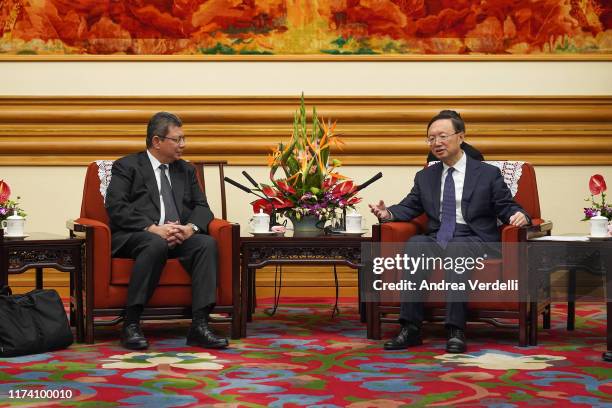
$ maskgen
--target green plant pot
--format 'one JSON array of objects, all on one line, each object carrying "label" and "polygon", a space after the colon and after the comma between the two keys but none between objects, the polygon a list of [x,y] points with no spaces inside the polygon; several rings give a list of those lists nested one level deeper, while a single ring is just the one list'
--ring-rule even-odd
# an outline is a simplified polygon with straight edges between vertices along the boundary
[{"label": "green plant pot", "polygon": [[295,217],[289,217],[290,221],[292,222],[295,235],[316,235],[322,232],[322,229],[317,227],[317,223],[320,221],[318,217],[313,215],[309,215],[301,217],[298,221]]}]

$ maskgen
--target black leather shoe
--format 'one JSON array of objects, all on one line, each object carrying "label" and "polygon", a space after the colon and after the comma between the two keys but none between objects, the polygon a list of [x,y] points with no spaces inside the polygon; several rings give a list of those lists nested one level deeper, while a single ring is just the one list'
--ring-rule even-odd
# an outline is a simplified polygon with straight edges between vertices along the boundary
[{"label": "black leather shoe", "polygon": [[204,320],[199,321],[194,321],[191,326],[187,338],[187,345],[203,347],[203,348],[220,349],[228,347],[229,342],[226,338],[217,336],[209,327],[207,322]]},{"label": "black leather shoe", "polygon": [[144,336],[139,323],[131,323],[123,326],[121,336],[121,342],[122,346],[128,349],[133,350],[140,350],[148,348],[149,345],[148,342]]},{"label": "black leather shoe", "polygon": [[384,350],[398,350],[405,349],[409,347],[414,346],[421,345],[422,343],[420,328],[412,324],[403,325],[398,335],[394,338],[384,343]]},{"label": "black leather shoe", "polygon": [[464,330],[456,327],[450,327],[448,330],[448,338],[446,348],[447,353],[465,353],[467,348],[466,339]]}]

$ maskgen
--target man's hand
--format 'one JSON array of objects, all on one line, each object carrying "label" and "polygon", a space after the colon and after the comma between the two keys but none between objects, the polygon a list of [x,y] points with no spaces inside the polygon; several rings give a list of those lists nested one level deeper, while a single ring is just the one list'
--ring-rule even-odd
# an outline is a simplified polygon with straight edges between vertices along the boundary
[{"label": "man's hand", "polygon": [[380,200],[378,204],[369,204],[369,208],[370,208],[372,213],[380,220],[383,221],[387,221],[391,219],[391,213],[388,211],[386,206],[382,200]]},{"label": "man's hand", "polygon": [[169,222],[163,225],[152,225],[146,230],[156,234],[163,238],[167,242],[169,247],[172,248],[183,243],[187,239],[191,237],[194,233],[192,228],[188,225],[181,225],[176,222]]},{"label": "man's hand", "polygon": [[168,224],[158,225],[153,224],[146,230],[152,233],[156,234],[168,242],[168,245],[172,248],[178,244],[177,240],[176,235],[180,226],[172,223],[166,223]]},{"label": "man's hand", "polygon": [[175,226],[176,230],[174,234],[175,239],[176,239],[178,244],[180,244],[191,237],[194,233],[193,230],[190,225],[181,225],[177,224],[173,226]]},{"label": "man's hand", "polygon": [[524,213],[520,212],[516,212],[515,214],[511,216],[509,220],[509,224],[515,226],[520,227],[528,224],[529,223],[527,218]]}]

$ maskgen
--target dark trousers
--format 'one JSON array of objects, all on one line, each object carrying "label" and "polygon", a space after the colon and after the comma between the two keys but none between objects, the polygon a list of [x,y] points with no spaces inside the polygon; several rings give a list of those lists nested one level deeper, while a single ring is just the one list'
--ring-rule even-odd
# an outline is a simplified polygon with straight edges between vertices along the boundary
[{"label": "dark trousers", "polygon": [[[474,235],[465,224],[457,224],[454,236],[445,249],[437,244],[435,234],[425,235],[414,235],[407,243],[406,250],[408,255],[416,257],[422,254],[426,257],[450,257],[454,259],[461,257],[480,257],[486,254],[488,258],[499,255],[498,248],[485,244],[478,236]],[[446,293],[446,311],[445,324],[455,326],[459,328],[465,328],[467,312],[466,292],[450,291]],[[400,320],[402,324],[411,323],[420,327],[424,318],[424,313],[422,297],[426,294],[419,290],[416,294],[404,293],[404,296],[411,296],[410,300],[404,297],[400,309]],[[445,270],[445,282],[462,282],[466,285],[470,275],[468,270],[460,274],[452,270]],[[421,279],[426,281],[431,271],[422,269],[409,279],[420,284]]]},{"label": "dark trousers", "polygon": [[205,307],[210,310],[214,306],[216,294],[217,265],[218,255],[216,241],[208,235],[200,234],[195,234],[181,244],[170,249],[164,239],[157,235],[146,231],[132,233],[131,237],[115,256],[131,258],[135,260],[128,288],[128,294],[127,307],[146,304],[153,294],[155,289],[158,285],[163,268],[168,258],[177,258],[186,271],[191,275],[192,283],[192,308],[194,312]]}]

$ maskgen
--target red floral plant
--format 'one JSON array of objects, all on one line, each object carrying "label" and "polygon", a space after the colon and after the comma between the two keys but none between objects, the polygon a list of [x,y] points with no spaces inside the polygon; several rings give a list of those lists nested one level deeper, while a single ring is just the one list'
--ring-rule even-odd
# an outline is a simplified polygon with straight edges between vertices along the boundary
[{"label": "red floral plant", "polygon": [[[606,196],[605,192],[607,188],[605,180],[603,176],[599,174],[591,175],[589,182],[589,189],[591,193],[591,197],[584,200],[586,201],[590,201],[592,206],[584,208],[584,216],[583,221],[588,220],[593,217],[598,215],[598,214],[607,218],[612,221],[612,206],[606,203]],[[601,202],[596,202],[594,196],[598,195],[601,194]]]},{"label": "red floral plant", "polygon": [[4,180],[0,180],[0,203],[5,203],[3,202],[7,201],[10,196],[11,192],[10,186]]},{"label": "red floral plant", "polygon": [[10,187],[6,181],[0,179],[0,221],[5,219],[16,211],[19,216],[25,217],[26,213],[19,208],[19,201],[20,197],[17,197],[15,201],[10,199],[11,191]]},{"label": "red floral plant", "polygon": [[599,174],[592,175],[589,181],[589,188],[591,192],[592,195],[597,195],[601,193],[606,191],[607,187],[603,176]]},{"label": "red floral plant", "polygon": [[[357,188],[353,182],[336,170],[342,165],[339,160],[331,158],[331,147],[335,146],[340,149],[343,142],[335,131],[336,124],[330,121],[326,122],[319,118],[314,107],[312,115],[312,125],[308,127],[305,103],[302,95],[300,109],[296,112],[292,136],[288,143],[281,143],[275,148],[268,160],[271,184],[260,184],[254,191],[260,192],[267,197],[252,202],[254,212],[257,213],[261,210],[270,214],[274,208],[289,218],[300,219],[304,216],[315,216],[322,220],[331,220],[337,217],[336,210],[350,208],[362,200],[357,195]],[[277,171],[282,173],[278,178]]]}]

